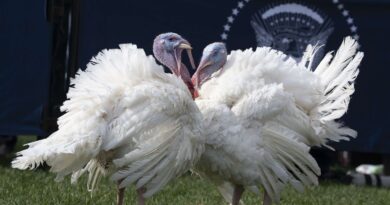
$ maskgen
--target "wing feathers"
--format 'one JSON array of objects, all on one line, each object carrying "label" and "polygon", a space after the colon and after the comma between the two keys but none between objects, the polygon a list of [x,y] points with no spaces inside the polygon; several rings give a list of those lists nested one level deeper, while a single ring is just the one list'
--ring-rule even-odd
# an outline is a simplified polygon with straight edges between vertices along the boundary
[{"label": "wing feathers", "polygon": [[132,183],[147,188],[146,196],[150,196],[175,177],[190,169],[191,165],[199,158],[203,150],[204,139],[201,133],[201,114],[192,99],[191,95],[183,81],[175,76],[169,74],[165,74],[162,67],[157,65],[153,57],[147,56],[144,51],[131,44],[126,44],[117,49],[104,50],[91,60],[85,71],[79,71],[76,76],[71,82],[72,86],[67,95],[68,99],[60,109],[66,113],[58,120],[59,130],[47,139],[30,144],[30,148],[19,153],[17,158],[13,161],[13,167],[22,169],[33,168],[45,161],[51,167],[51,171],[56,172],[59,179],[73,172],[72,182],[76,181],[83,173],[89,172],[88,187],[93,190],[100,175],[119,170],[112,177],[117,180],[124,179],[121,186],[126,186]]}]

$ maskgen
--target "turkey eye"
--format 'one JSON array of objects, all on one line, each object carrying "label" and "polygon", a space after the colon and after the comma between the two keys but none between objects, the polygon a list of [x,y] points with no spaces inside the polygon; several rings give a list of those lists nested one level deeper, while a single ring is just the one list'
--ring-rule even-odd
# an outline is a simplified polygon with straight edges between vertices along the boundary
[{"label": "turkey eye", "polygon": [[172,41],[173,41],[177,38],[174,37],[171,37],[167,40]]}]

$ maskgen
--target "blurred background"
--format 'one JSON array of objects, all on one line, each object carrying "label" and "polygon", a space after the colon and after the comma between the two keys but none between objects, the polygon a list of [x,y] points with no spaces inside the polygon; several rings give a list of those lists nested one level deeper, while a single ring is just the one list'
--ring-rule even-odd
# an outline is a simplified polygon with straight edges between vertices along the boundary
[{"label": "blurred background", "polygon": [[358,40],[361,49],[365,54],[348,113],[343,119],[346,125],[358,131],[358,139],[333,145],[337,151],[322,149],[314,149],[313,153],[319,161],[323,170],[323,177],[340,178],[332,167],[343,167],[354,168],[362,164],[371,164],[375,171],[369,173],[390,174],[390,88],[388,79],[390,75],[390,25],[390,0],[264,0],[190,0],[140,1],[118,0],[111,1],[97,0],[48,0],[22,1],[2,0],[0,4],[0,143],[0,156],[12,154],[19,135],[32,140],[46,137],[57,129],[56,120],[61,114],[59,108],[65,99],[70,80],[78,69],[84,69],[88,61],[101,50],[105,48],[114,48],[123,43],[135,43],[151,55],[152,41],[157,34],[168,31],[177,32],[191,42],[195,59],[199,59],[203,48],[208,44],[215,41],[225,42],[229,50],[242,49],[259,46],[269,46],[287,53],[298,60],[308,44],[323,44],[320,55],[337,48],[345,36],[349,35]]}]

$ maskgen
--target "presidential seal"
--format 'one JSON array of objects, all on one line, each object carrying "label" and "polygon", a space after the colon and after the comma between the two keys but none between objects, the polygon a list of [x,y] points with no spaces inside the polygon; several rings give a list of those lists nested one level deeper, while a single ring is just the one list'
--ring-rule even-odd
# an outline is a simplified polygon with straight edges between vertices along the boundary
[{"label": "presidential seal", "polygon": [[251,22],[250,22],[256,36],[257,46],[267,46],[281,51],[295,58],[300,58],[305,50],[308,44],[317,45],[315,44],[322,45],[326,44],[328,38],[334,30],[333,23],[329,17],[318,10],[301,4],[293,3],[285,3],[281,4],[270,5],[266,8],[263,8],[253,15]]},{"label": "presidential seal", "polygon": [[[316,45],[321,46],[316,55],[313,66],[323,57],[328,39],[335,30],[333,19],[322,10],[308,3],[289,1],[270,1],[270,3],[264,3],[253,12],[249,22],[256,40],[256,46],[267,46],[282,51],[299,61],[308,45]],[[245,7],[248,7],[253,0],[238,1],[236,8],[232,9],[232,14],[227,17],[227,22],[223,27],[223,31],[220,39],[226,43],[229,37],[229,33],[234,25],[235,19],[244,11]],[[350,31],[349,35],[353,36],[357,40],[360,38],[357,34],[357,28],[349,12],[339,0],[334,0],[330,3],[335,6],[348,25]]]}]

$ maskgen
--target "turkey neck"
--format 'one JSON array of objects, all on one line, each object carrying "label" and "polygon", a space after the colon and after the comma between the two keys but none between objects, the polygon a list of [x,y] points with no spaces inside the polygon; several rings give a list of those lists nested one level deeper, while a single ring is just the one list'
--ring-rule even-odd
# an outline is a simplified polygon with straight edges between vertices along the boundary
[{"label": "turkey neck", "polygon": [[194,86],[191,80],[191,76],[186,66],[182,63],[181,64],[181,73],[179,74],[184,83],[185,83],[191,94],[193,99],[195,99],[195,93],[194,95],[195,91]]}]

